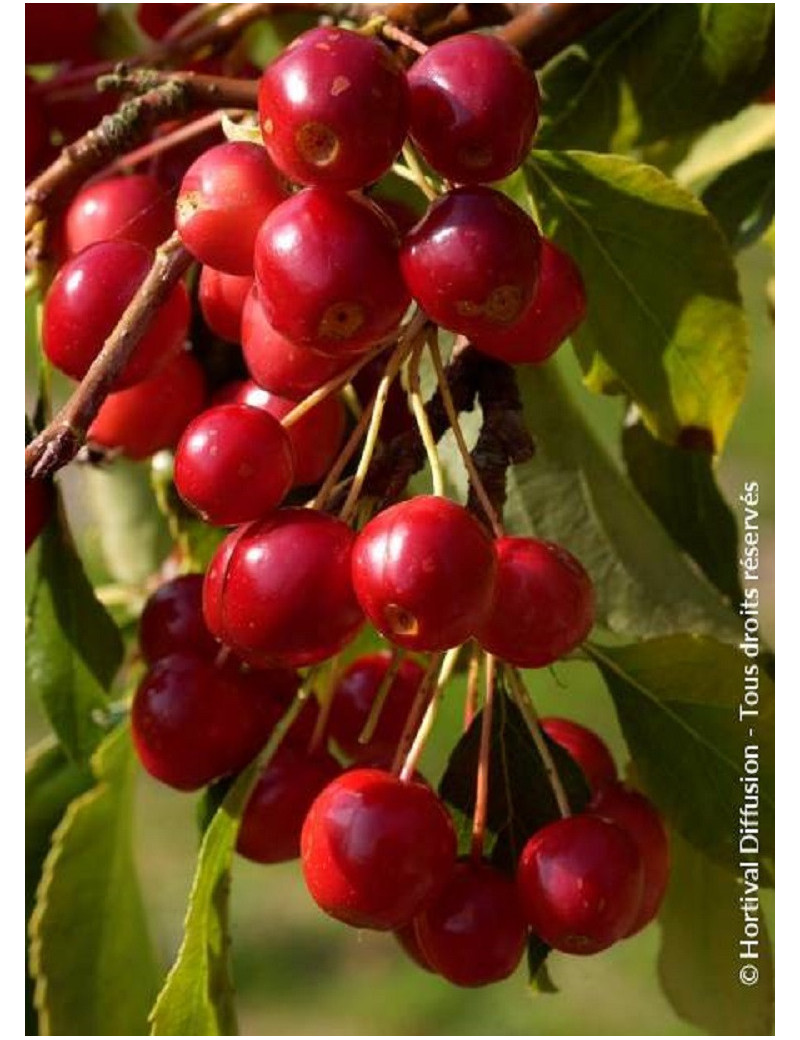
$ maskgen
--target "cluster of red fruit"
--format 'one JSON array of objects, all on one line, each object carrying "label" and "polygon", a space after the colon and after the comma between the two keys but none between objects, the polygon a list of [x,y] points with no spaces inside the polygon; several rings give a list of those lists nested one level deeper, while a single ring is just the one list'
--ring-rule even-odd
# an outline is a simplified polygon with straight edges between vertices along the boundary
[{"label": "cluster of red fruit", "polygon": [[[442,497],[419,496],[377,513],[360,531],[317,509],[279,508],[293,486],[319,483],[337,456],[345,428],[343,404],[331,393],[304,411],[300,402],[359,361],[385,366],[380,350],[396,342],[412,299],[431,322],[468,338],[478,350],[509,362],[543,362],[583,318],[584,286],[572,260],[542,237],[531,218],[488,184],[516,170],[529,150],[539,114],[536,82],[513,49],[489,35],[468,34],[433,46],[407,73],[378,39],[346,30],[321,27],[303,35],[264,71],[259,90],[259,121],[264,147],[239,140],[209,148],[185,171],[173,218],[185,247],[202,263],[198,301],[208,327],[241,346],[253,382],[222,386],[204,411],[208,389],[199,363],[183,348],[191,312],[187,290],[179,283],[162,306],[89,431],[90,442],[140,458],[176,444],[174,480],[181,497],[208,523],[233,527],[205,573],[170,581],[149,601],[141,620],[141,651],[150,668],[134,699],[131,724],[138,753],[151,774],[180,790],[194,790],[240,770],[262,749],[301,687],[296,669],[331,659],[353,639],[367,618],[398,650],[438,654],[471,640],[514,667],[544,667],[573,650],[587,635],[593,623],[593,587],[583,567],[563,548],[531,538],[491,537],[466,509]],[[529,928],[551,947],[574,953],[592,953],[643,927],[655,913],[666,883],[667,849],[662,823],[649,802],[617,784],[614,765],[598,738],[562,720],[549,720],[548,733],[572,752],[596,793],[590,811],[550,824],[532,837],[521,858],[516,883],[482,860],[457,861],[456,835],[445,807],[422,779],[400,779],[389,770],[427,672],[409,656],[390,677],[391,653],[358,657],[338,679],[324,714],[313,697],[305,703],[256,783],[242,819],[238,851],[265,863],[301,856],[308,887],[321,908],[351,925],[395,931],[414,958],[457,984],[478,985],[506,977],[521,958]],[[76,380],[83,377],[151,267],[152,250],[173,226],[159,189],[144,178],[125,177],[92,184],[73,202],[64,222],[67,259],[47,295],[42,328],[44,350],[53,364]],[[397,210],[362,193],[389,171],[407,138],[448,187],[418,222],[399,228]],[[367,740],[364,729],[385,679],[391,683]]]}]

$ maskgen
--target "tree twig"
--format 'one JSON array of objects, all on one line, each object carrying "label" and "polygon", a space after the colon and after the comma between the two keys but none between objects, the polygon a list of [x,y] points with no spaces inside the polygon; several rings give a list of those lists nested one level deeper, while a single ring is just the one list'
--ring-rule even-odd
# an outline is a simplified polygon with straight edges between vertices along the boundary
[{"label": "tree twig", "polygon": [[497,31],[500,38],[518,48],[531,68],[540,68],[562,50],[626,6],[625,4],[539,3],[529,5]]},{"label": "tree twig", "polygon": [[66,404],[42,432],[25,448],[25,476],[48,477],[72,459],[84,442],[87,430],[149,326],[153,317],[192,262],[192,258],[182,245],[176,232],[157,250],[152,267],[78,387]]}]

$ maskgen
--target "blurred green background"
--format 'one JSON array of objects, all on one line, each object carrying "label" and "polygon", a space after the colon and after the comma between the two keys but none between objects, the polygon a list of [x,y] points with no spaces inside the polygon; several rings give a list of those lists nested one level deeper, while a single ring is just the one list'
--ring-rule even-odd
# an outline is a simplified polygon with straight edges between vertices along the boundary
[{"label": "blurred green background", "polygon": [[[233,954],[241,1032],[248,1035],[369,1034],[509,1034],[690,1035],[697,1032],[677,1017],[659,989],[656,968],[658,925],[601,955],[585,959],[553,955],[548,963],[559,994],[537,995],[529,990],[524,965],[513,979],[481,991],[458,990],[427,974],[408,961],[390,936],[351,930],[321,915],[306,893],[297,863],[268,868],[237,860],[233,888]],[[757,479],[761,486],[762,571],[769,587],[763,602],[763,636],[773,640],[774,506],[774,338],[766,289],[773,272],[773,251],[761,242],[739,256],[741,284],[752,333],[752,369],[746,398],[718,469],[722,488],[734,507],[743,482]],[[174,792],[141,775],[137,813],[137,846],[142,883],[156,948],[166,970],[177,952],[198,843],[194,798]],[[573,717],[597,729],[615,752],[621,769],[626,766],[626,752],[608,694],[592,666],[575,662],[528,676],[539,711]],[[113,507],[109,482],[89,489],[90,476],[74,467],[64,482],[73,521],[91,570],[98,568],[99,518]],[[449,692],[422,769],[435,782],[460,731],[462,683],[457,681]],[[580,398],[597,431],[617,459],[622,406],[619,400],[594,397],[580,388]],[[717,148],[727,151],[725,131],[690,157],[700,169]],[[34,744],[45,731],[35,704],[28,704],[28,744]],[[136,541],[151,537],[144,528],[126,532],[133,571]],[[571,353],[566,349],[558,362],[576,383],[580,379]],[[741,139],[747,116],[727,130],[728,139]],[[757,134],[766,114],[761,111],[750,118]]]}]

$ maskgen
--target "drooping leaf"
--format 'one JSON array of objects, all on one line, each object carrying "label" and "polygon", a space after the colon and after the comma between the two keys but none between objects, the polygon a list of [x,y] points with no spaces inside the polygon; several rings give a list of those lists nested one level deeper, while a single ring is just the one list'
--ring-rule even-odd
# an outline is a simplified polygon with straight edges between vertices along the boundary
[{"label": "drooping leaf", "polygon": [[768,229],[775,216],[775,149],[758,151],[723,171],[702,193],[702,202],[717,220],[733,249],[741,249],[757,241]]},{"label": "drooping leaf", "polygon": [[716,223],[692,194],[655,169],[622,157],[579,152],[557,153],[536,151],[524,165],[524,176],[546,232],[575,259],[587,286],[588,316],[572,338],[589,387],[597,392],[624,392],[638,405],[649,429],[665,443],[704,444],[708,450],[720,451],[744,393],[748,366],[747,330],[732,255]]},{"label": "drooping leaf", "polygon": [[532,461],[513,468],[508,475],[508,498],[504,515],[509,533],[546,538],[563,544],[581,560],[595,582],[597,622],[622,635],[642,637],[685,631],[708,633],[734,643],[741,637],[739,620],[710,583],[690,564],[623,476],[595,436],[555,365],[520,370],[518,377],[526,421],[538,449]]},{"label": "drooping leaf", "polygon": [[[525,843],[534,832],[560,816],[553,792],[541,758],[522,714],[501,686],[497,686],[493,711],[488,790],[487,827],[494,841],[490,857],[493,864],[508,873],[513,874]],[[469,827],[475,805],[476,779],[483,712],[480,712],[452,752],[439,788],[440,795],[453,813],[463,846],[468,841]],[[579,811],[588,801],[589,794],[584,777],[572,758],[558,745],[545,737],[572,808]]]},{"label": "drooping leaf", "polygon": [[[729,871],[736,871],[739,860],[739,813],[744,800],[745,757],[757,749],[759,766],[760,828],[760,855],[769,859],[774,856],[774,686],[758,661],[747,658],[739,649],[707,638],[681,635],[620,647],[586,644],[587,651],[600,670],[613,699],[636,771],[638,781],[677,831]],[[758,688],[758,717],[739,716],[744,703],[746,667],[750,669],[748,684]]]},{"label": "drooping leaf", "polygon": [[229,955],[228,929],[230,876],[239,818],[258,766],[257,760],[241,774],[224,799],[206,828],[200,850],[185,923],[183,941],[151,1014],[151,1035],[236,1035],[237,1029]]},{"label": "drooping leaf", "polygon": [[554,994],[559,992],[550,975],[547,965],[547,958],[550,952],[550,947],[531,932],[527,945],[527,961],[530,989],[536,993],[547,994]]},{"label": "drooping leaf", "polygon": [[716,484],[712,458],[707,452],[668,446],[654,439],[640,421],[635,421],[622,428],[622,450],[628,473],[636,489],[676,543],[697,563],[708,578],[735,607],[741,601],[742,593],[738,562],[738,533],[735,518]]},{"label": "drooping leaf", "polygon": [[122,659],[123,648],[119,633],[111,618],[97,599],[61,519],[47,525],[40,537],[39,571],[31,601],[26,638],[26,677],[30,691],[37,695],[55,732],[68,754],[77,762],[85,762],[103,737],[102,716],[108,706],[107,691]]},{"label": "drooping leaf", "polygon": [[31,922],[31,965],[35,983],[35,1001],[42,1033],[52,1035],[145,1035],[147,1013],[156,990],[158,974],[150,945],[134,864],[132,841],[132,807],[135,766],[128,727],[118,726],[100,745],[90,761],[95,785],[72,801],[55,831],[45,862]]},{"label": "drooping leaf", "polygon": [[[662,986],[669,1001],[681,1017],[711,1035],[774,1035],[774,981],[772,948],[763,915],[742,880],[722,869],[675,835],[671,845],[671,877],[666,899],[659,916],[662,932],[658,969]],[[740,958],[741,942],[744,938],[744,913],[739,901],[744,898],[748,901],[748,909],[758,929],[758,956],[756,960]],[[757,973],[756,981],[745,984],[738,973],[743,970],[746,978],[752,979],[753,967]]]},{"label": "drooping leaf", "polygon": [[774,82],[774,4],[631,4],[578,44],[567,49],[545,68],[541,81],[545,102],[539,141],[543,147],[573,147],[604,151],[624,151],[705,128],[732,116]]},{"label": "drooping leaf", "polygon": [[36,1012],[33,1003],[33,981],[28,964],[28,952],[27,926],[35,903],[36,892],[40,882],[44,862],[50,848],[51,838],[71,801],[92,786],[92,775],[88,768],[75,765],[58,745],[48,739],[46,743],[32,750],[26,759],[25,782],[25,860],[26,942],[26,1035],[37,1035],[39,1031]]}]

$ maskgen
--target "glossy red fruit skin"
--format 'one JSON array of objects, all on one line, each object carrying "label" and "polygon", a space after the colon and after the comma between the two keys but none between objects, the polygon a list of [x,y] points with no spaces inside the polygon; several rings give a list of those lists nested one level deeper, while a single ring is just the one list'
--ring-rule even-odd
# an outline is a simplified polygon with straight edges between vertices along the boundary
[{"label": "glossy red fruit skin", "polygon": [[579,326],[586,316],[587,303],[585,287],[579,270],[571,257],[547,239],[543,239],[540,275],[537,289],[533,299],[519,320],[509,328],[481,337],[473,345],[482,352],[513,364],[538,364],[546,361]]},{"label": "glossy red fruit skin", "polygon": [[540,270],[541,238],[535,223],[507,197],[489,187],[456,188],[434,202],[421,222],[406,236],[401,255],[401,267],[410,292],[431,319],[448,329],[476,339],[506,328],[520,319],[536,290]]},{"label": "glossy red fruit skin", "polygon": [[198,4],[180,3],[139,3],[136,10],[136,20],[140,28],[153,39],[161,40],[178,20],[196,8]]},{"label": "glossy red fruit skin", "polygon": [[297,346],[272,327],[267,319],[255,285],[244,302],[241,326],[241,342],[245,362],[252,378],[259,386],[277,395],[299,402],[347,367],[348,359],[337,359],[325,356],[302,346]]},{"label": "glossy red fruit skin", "polygon": [[242,682],[231,670],[215,668],[213,664],[198,657],[175,654],[157,661],[144,678],[134,697],[131,712],[132,736],[137,753],[146,770],[158,780],[180,790],[195,790],[218,778],[243,768],[263,747],[280,716],[274,701],[251,682]]},{"label": "glossy red fruit skin", "polygon": [[379,40],[346,29],[322,27],[304,33],[264,70],[259,87],[259,119],[263,140],[273,162],[289,179],[302,184],[319,185],[345,191],[366,186],[386,173],[403,145],[408,125],[408,88],[403,68]]},{"label": "glossy red fruit skin", "polygon": [[373,703],[391,663],[392,655],[387,650],[360,656],[350,664],[335,686],[328,733],[347,756],[358,761],[391,761],[410,711],[426,671],[412,658],[403,659],[386,695],[375,730],[369,742],[361,744],[358,739],[370,713]]},{"label": "glossy red fruit skin", "polygon": [[253,274],[253,251],[259,227],[268,215],[287,195],[278,174],[263,149],[249,142],[228,142],[209,149],[190,166],[182,181],[175,212],[176,227],[186,248],[201,262],[228,274],[248,276]]},{"label": "glossy red fruit skin", "polygon": [[262,518],[277,508],[292,486],[294,477],[294,454],[288,435],[279,421],[264,411],[239,404],[215,406],[203,412],[188,425],[181,438],[175,455],[174,476],[175,486],[184,501],[208,523],[224,526],[245,523]]},{"label": "glossy red fruit skin", "polygon": [[527,938],[527,930],[515,882],[486,863],[463,861],[458,863],[439,894],[414,921],[414,930],[421,953],[434,970],[453,984],[465,987],[477,987],[500,981],[513,973],[522,958]]},{"label": "glossy red fruit skin", "polygon": [[26,477],[25,484],[25,551],[27,552],[35,541],[48,521],[52,511],[53,499],[52,486],[46,481]]},{"label": "glossy red fruit skin", "polygon": [[98,25],[98,5],[81,3],[25,3],[25,64],[55,63],[66,60],[85,62],[94,56],[94,35]]},{"label": "glossy red fruit skin", "polygon": [[435,969],[428,961],[419,944],[416,934],[415,924],[412,920],[412,923],[394,932],[394,936],[398,943],[410,960],[423,970],[432,974],[436,974]]},{"label": "glossy red fruit skin", "polygon": [[362,353],[396,329],[411,301],[399,268],[399,245],[396,229],[374,204],[367,199],[318,188],[306,188],[283,203],[268,216],[259,231],[255,249],[256,280],[264,312],[271,325],[294,343],[334,357]]},{"label": "glossy red fruit skin", "polygon": [[[43,348],[50,361],[61,371],[74,379],[82,379],[151,268],[154,256],[143,247],[133,242],[117,240],[93,243],[62,266],[45,299],[42,328]],[[185,286],[178,282],[156,314],[115,385],[115,389],[124,389],[152,375],[171,358],[181,351],[188,328],[189,302]]]},{"label": "glossy red fruit skin", "polygon": [[589,811],[620,826],[636,844],[642,860],[644,875],[643,893],[639,910],[625,936],[635,935],[656,917],[667,889],[670,875],[670,861],[669,840],[663,819],[657,809],[644,795],[620,783],[616,783],[605,787],[596,795],[589,807]]},{"label": "glossy red fruit skin", "polygon": [[206,399],[206,381],[202,368],[192,355],[183,351],[169,361],[154,375],[125,390],[109,394],[88,430],[87,439],[93,445],[112,450],[118,450],[127,457],[135,460],[144,459],[161,450],[174,447],[189,422],[203,409]]},{"label": "glossy red fruit skin", "polygon": [[198,289],[198,298],[203,318],[207,326],[220,337],[232,343],[240,343],[243,309],[254,284],[251,276],[230,275],[204,265],[201,271]]},{"label": "glossy red fruit skin", "polygon": [[613,758],[607,746],[595,732],[571,720],[557,717],[541,718],[541,726],[547,735],[570,755],[582,771],[592,794],[596,795],[609,784],[614,784],[617,780],[617,769]]},{"label": "glossy red fruit skin", "polygon": [[76,196],[67,209],[64,220],[65,245],[69,254],[74,255],[93,243],[117,239],[135,242],[149,250],[154,250],[169,237],[173,228],[174,197],[154,178],[146,174],[135,174],[128,176],[115,176],[89,185]]},{"label": "glossy red fruit skin", "polygon": [[327,914],[355,927],[394,931],[409,924],[444,885],[455,863],[456,835],[448,813],[429,787],[412,781],[405,783],[385,772],[368,768],[348,771],[323,790],[310,809],[301,835],[301,852],[304,877],[312,897]]},{"label": "glossy red fruit skin", "polygon": [[300,854],[300,836],[305,818],[315,798],[341,771],[336,760],[325,752],[309,755],[303,751],[282,745],[274,756],[261,771],[243,812],[236,848],[240,855],[257,862],[268,864],[297,859]]},{"label": "glossy red fruit skin", "polygon": [[519,166],[530,149],[538,121],[539,93],[534,76],[524,63],[518,50],[494,36],[472,32],[436,43],[412,67],[408,75],[411,103],[410,136],[428,163],[446,179],[459,184],[489,183],[507,176]]},{"label": "glossy red fruit skin", "polygon": [[[341,401],[335,395],[329,395],[286,430],[294,452],[294,465],[295,485],[300,486],[315,484],[323,478],[338,454],[345,430],[346,420],[344,408]],[[265,411],[279,422],[296,407],[297,402],[270,392],[250,381],[238,381],[228,385],[225,391],[227,400]]]},{"label": "glossy red fruit skin", "polygon": [[351,586],[350,567],[354,534],[344,523],[330,516],[304,509],[283,509],[267,519],[233,531],[220,546],[208,569],[204,587],[204,615],[210,631],[237,653],[253,663],[272,661],[297,667],[312,664],[332,656],[353,638],[365,620]]},{"label": "glossy red fruit skin", "polygon": [[506,661],[520,667],[543,667],[562,657],[581,643],[589,635],[594,619],[594,594],[592,582],[581,564],[564,547],[530,538],[504,537],[495,542],[498,565],[493,605],[475,635],[485,649]]},{"label": "glossy red fruit skin", "polygon": [[576,955],[590,955],[604,950],[628,934],[641,905],[644,872],[640,855],[633,840],[617,825],[587,813],[562,819],[548,825],[533,835],[524,848],[517,871],[517,882],[524,914],[533,932],[554,949]]},{"label": "glossy red fruit skin", "polygon": [[409,650],[439,651],[460,645],[482,624],[491,605],[495,579],[496,563],[492,541],[478,522],[465,508],[447,499],[431,496],[419,496],[386,509],[370,521],[359,534],[353,554],[353,584],[362,608],[377,629],[390,641]]},{"label": "glossy red fruit skin", "polygon": [[139,646],[143,659],[151,665],[160,659],[175,653],[187,653],[212,662],[221,648],[206,627],[202,612],[202,591],[204,575],[200,574],[186,574],[165,582],[147,600],[139,621]]}]

